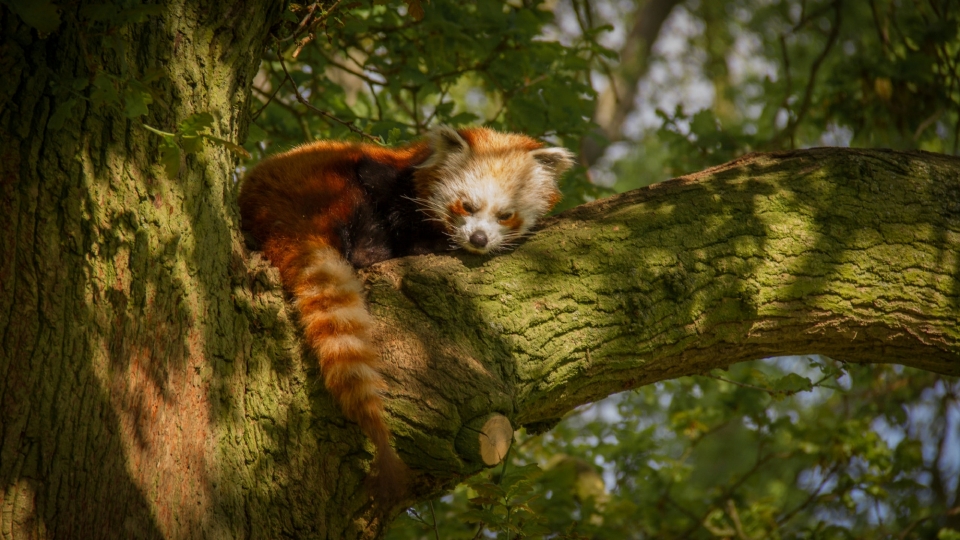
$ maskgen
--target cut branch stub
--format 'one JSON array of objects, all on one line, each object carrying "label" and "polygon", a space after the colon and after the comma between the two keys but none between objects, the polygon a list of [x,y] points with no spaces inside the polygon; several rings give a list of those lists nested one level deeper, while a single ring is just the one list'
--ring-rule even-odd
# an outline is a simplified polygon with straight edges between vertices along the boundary
[{"label": "cut branch stub", "polygon": [[480,461],[487,466],[493,466],[503,461],[512,442],[514,430],[508,418],[501,414],[495,413],[486,416],[480,417],[469,422],[464,426],[456,440],[456,446],[461,455],[472,461]]}]

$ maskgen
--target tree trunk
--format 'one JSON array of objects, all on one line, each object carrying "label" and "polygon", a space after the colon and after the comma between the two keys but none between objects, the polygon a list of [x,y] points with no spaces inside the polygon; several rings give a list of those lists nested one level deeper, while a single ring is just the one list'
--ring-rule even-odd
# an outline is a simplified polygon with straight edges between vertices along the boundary
[{"label": "tree trunk", "polygon": [[[89,6],[61,2],[61,26],[44,39],[4,7],[0,7],[0,105],[0,243],[0,532],[3,538],[211,538],[344,536],[364,502],[358,496],[364,458],[354,427],[339,419],[321,430],[310,427],[316,418],[337,417],[328,397],[310,398],[316,376],[305,372],[279,294],[270,295],[272,318],[254,307],[252,280],[267,271],[263,266],[248,270],[237,224],[235,158],[218,146],[187,156],[179,176],[168,178],[159,162],[159,138],[125,116],[123,108],[84,85],[103,72],[120,78],[106,83],[121,95],[128,87],[125,77],[142,78],[148,68],[161,69],[165,77],[154,85],[159,99],[143,122],[170,132],[191,113],[208,112],[215,116],[214,134],[235,141],[244,133],[250,83],[281,3],[197,1],[163,3],[163,13],[140,24],[121,25],[119,4],[93,21]],[[318,504],[317,500],[353,501],[353,505]]]},{"label": "tree trunk", "polygon": [[[233,157],[217,146],[186,157],[179,176],[168,178],[159,162],[159,139],[91,92],[72,90],[73,80],[155,66],[166,73],[146,124],[169,131],[194,112],[213,113],[215,135],[235,141],[243,136],[250,81],[279,6],[199,1],[164,3],[164,13],[141,24],[108,29],[85,22],[81,6],[70,5],[58,30],[44,40],[2,7],[0,115],[0,480],[1,538],[375,538],[394,511],[374,508],[362,484],[371,448],[355,425],[345,420],[323,388],[313,359],[302,351],[273,268],[245,250],[238,230]],[[409,502],[439,492],[498,459],[515,425],[547,426],[572,407],[622,389],[764,356],[815,351],[855,362],[898,362],[946,373],[960,373],[960,262],[960,161],[929,154],[820,150],[754,158],[575,210],[550,221],[542,232],[514,253],[487,260],[467,255],[394,260],[366,272],[391,389],[388,402],[398,449],[419,474]],[[72,98],[77,106],[53,121]]]}]

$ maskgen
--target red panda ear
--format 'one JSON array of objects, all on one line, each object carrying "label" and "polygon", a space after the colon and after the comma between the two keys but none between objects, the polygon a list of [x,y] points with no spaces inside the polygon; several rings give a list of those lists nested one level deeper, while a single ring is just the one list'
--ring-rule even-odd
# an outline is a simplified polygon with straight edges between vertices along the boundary
[{"label": "red panda ear", "polygon": [[439,125],[430,130],[428,135],[429,145],[436,155],[440,157],[467,151],[469,148],[467,141],[455,130],[449,126]]},{"label": "red panda ear", "polygon": [[530,154],[537,162],[551,173],[555,178],[560,176],[567,170],[573,166],[575,162],[573,153],[565,148],[559,147],[553,147],[549,148],[544,148],[531,151]]}]

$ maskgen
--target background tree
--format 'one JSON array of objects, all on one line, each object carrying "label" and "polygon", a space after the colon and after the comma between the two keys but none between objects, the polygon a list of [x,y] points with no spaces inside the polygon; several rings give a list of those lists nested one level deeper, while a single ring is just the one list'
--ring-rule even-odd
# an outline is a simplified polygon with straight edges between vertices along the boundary
[{"label": "background tree", "polygon": [[[310,358],[302,358],[271,269],[245,252],[237,230],[233,166],[242,140],[254,158],[316,137],[375,138],[392,143],[414,138],[432,123],[484,122],[583,149],[585,166],[565,184],[566,206],[728,160],[748,150],[803,147],[821,141],[957,152],[957,9],[948,2],[704,2],[588,3],[322,2],[304,5],[173,3],[58,4],[7,1],[1,13],[6,81],[0,86],[3,196],[4,264],[0,268],[3,350],[0,530],[9,535],[135,537],[351,536],[380,534],[385,523],[358,492],[367,458],[358,435],[321,390]],[[956,380],[902,368],[854,369],[823,356],[754,364],[658,383],[601,403],[539,437],[522,433],[504,466],[414,510],[390,533],[398,537],[474,537],[493,530],[502,536],[681,537],[855,536],[950,537],[957,517]],[[423,417],[438,391],[413,378],[403,387],[420,391],[393,401],[404,457],[416,459],[423,425],[457,430],[456,418]],[[393,264],[370,277],[380,315],[390,318],[389,275],[421,293],[458,283],[445,267],[418,267],[410,274]],[[481,466],[423,458],[417,468],[431,473],[415,494],[425,500]],[[943,228],[940,288],[955,284],[955,232]],[[942,210],[930,223],[956,223],[949,191],[924,202]],[[686,279],[670,272],[654,286],[682,298]],[[948,165],[909,165],[909,172],[937,166],[950,187]],[[691,240],[721,233],[687,228]],[[873,158],[871,171],[886,171],[878,154]]]}]

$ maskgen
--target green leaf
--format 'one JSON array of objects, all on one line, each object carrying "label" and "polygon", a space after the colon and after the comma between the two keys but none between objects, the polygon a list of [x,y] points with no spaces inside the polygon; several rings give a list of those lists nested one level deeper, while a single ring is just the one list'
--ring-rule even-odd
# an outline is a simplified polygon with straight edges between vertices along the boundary
[{"label": "green leaf", "polygon": [[470,485],[480,496],[492,498],[503,498],[507,493],[499,486],[495,484],[484,482],[484,483]]},{"label": "green leaf", "polygon": [[387,120],[374,123],[369,130],[371,135],[378,137],[390,144],[395,144],[402,141],[408,127],[398,122],[390,120]]},{"label": "green leaf", "polygon": [[810,391],[813,387],[812,382],[807,378],[799,375],[794,372],[772,382],[772,388],[775,390],[788,393],[794,393],[802,391]]},{"label": "green leaf", "polygon": [[49,34],[57,30],[60,24],[60,10],[51,0],[0,0],[5,5],[6,5],[15,13],[27,24],[34,28],[42,35]]},{"label": "green leaf", "polygon": [[99,72],[95,77],[93,83],[94,89],[90,96],[90,100],[95,104],[101,105],[108,104],[117,105],[120,101],[120,96],[115,86],[113,77],[103,72]]},{"label": "green leaf", "polygon": [[251,123],[249,126],[247,135],[246,139],[246,143],[249,144],[261,142],[269,137],[268,133],[256,123]]},{"label": "green leaf", "polygon": [[75,98],[71,98],[67,100],[59,103],[54,113],[49,119],[47,125],[48,129],[58,130],[62,127],[65,121],[73,112],[78,100]]},{"label": "green leaf", "polygon": [[183,149],[187,154],[192,154],[202,152],[204,137],[200,136],[180,136],[180,142]]},{"label": "green leaf", "polygon": [[168,177],[172,180],[178,178],[180,167],[180,150],[172,137],[168,138],[166,136],[164,142],[161,146],[161,154],[160,161],[163,166]]},{"label": "green leaf", "polygon": [[205,112],[191,114],[178,125],[178,132],[185,137],[194,137],[198,135],[212,127],[214,120],[213,116],[209,113]]},{"label": "green leaf", "polygon": [[459,515],[460,520],[469,523],[485,522],[486,523],[493,523],[501,519],[491,511],[483,509],[472,508],[466,510]]},{"label": "green leaf", "polygon": [[153,102],[152,96],[148,93],[127,86],[124,90],[123,94],[124,106],[124,113],[127,118],[136,118],[147,114],[149,105]]}]

